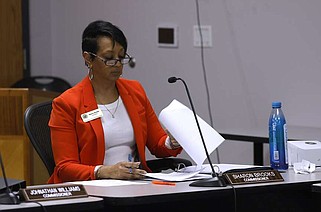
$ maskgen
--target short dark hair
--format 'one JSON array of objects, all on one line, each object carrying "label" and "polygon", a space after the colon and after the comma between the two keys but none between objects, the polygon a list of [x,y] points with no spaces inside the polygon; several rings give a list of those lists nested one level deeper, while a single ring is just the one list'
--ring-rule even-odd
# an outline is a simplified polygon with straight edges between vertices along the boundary
[{"label": "short dark hair", "polygon": [[101,37],[106,36],[112,39],[112,40],[115,45],[115,41],[119,43],[124,49],[126,54],[127,50],[127,40],[123,32],[116,26],[109,22],[107,22],[102,20],[98,20],[91,23],[87,26],[83,32],[82,37],[82,51],[85,52],[85,51],[94,53],[96,54],[98,50],[98,44],[97,40]]}]

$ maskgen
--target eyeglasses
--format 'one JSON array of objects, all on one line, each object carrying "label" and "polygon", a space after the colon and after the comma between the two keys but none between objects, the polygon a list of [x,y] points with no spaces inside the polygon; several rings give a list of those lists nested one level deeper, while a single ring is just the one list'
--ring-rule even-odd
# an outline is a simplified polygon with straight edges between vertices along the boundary
[{"label": "eyeglasses", "polygon": [[126,57],[117,59],[105,59],[91,52],[86,52],[89,54],[94,56],[98,58],[107,66],[114,66],[119,62],[123,65],[127,64],[132,60],[132,56],[131,58],[126,52]]}]

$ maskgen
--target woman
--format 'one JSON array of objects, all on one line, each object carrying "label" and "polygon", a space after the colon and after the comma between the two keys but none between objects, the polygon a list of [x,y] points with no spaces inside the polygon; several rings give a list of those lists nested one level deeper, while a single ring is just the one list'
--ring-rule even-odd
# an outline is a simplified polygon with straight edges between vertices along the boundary
[{"label": "woman", "polygon": [[142,179],[145,173],[151,171],[146,164],[145,147],[156,157],[164,157],[175,156],[183,150],[178,143],[166,133],[161,126],[141,84],[137,81],[120,78],[122,74],[123,66],[128,63],[131,59],[127,52],[127,41],[122,31],[111,23],[99,20],[89,24],[83,32],[82,41],[82,49],[84,61],[89,70],[88,75],[79,83],[53,100],[53,107],[49,124],[51,131],[52,147],[56,166],[53,174],[47,183],[57,183],[69,181],[101,179]]}]

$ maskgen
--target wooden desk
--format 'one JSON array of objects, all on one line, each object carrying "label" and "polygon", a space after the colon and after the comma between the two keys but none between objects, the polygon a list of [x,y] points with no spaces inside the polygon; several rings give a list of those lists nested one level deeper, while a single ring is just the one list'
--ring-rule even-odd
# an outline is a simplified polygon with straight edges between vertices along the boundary
[{"label": "wooden desk", "polygon": [[[253,153],[254,165],[263,165],[263,144],[266,143],[268,144],[269,142],[268,128],[257,127],[255,128],[246,128],[242,128],[234,129],[217,129],[218,132],[227,140],[243,141],[248,142],[253,142]],[[288,140],[317,140],[321,141],[321,128],[308,127],[294,126],[288,126]]]},{"label": "wooden desk", "polygon": [[[85,185],[88,194],[93,197],[87,198],[78,198],[65,200],[47,201],[39,202],[45,206],[46,211],[75,211],[79,210],[122,211],[148,211],[152,210],[159,211],[182,211],[186,212],[190,211],[194,212],[199,210],[206,211],[213,211],[220,210],[228,212],[239,211],[258,211],[262,212],[293,211],[321,211],[321,205],[318,201],[320,197],[311,191],[311,185],[321,183],[321,169],[317,169],[314,173],[308,175],[296,174],[292,169],[280,174],[284,177],[284,182],[264,183],[229,186],[216,188],[214,187],[192,187],[188,185],[192,182],[182,182],[176,183],[176,186],[158,185],[153,184],[148,181],[135,181],[145,183],[141,184],[118,186],[93,186]],[[0,210],[9,211],[40,211],[44,210],[34,203],[22,203],[19,205],[12,206],[8,205],[0,205]]]},{"label": "wooden desk", "polygon": [[26,108],[32,104],[49,100],[59,95],[58,93],[34,89],[22,88],[0,88],[0,115],[1,119],[0,126],[0,148],[6,171],[7,177],[15,179],[26,180],[27,185],[38,184],[43,184],[49,177],[48,172],[37,154],[34,150],[29,140],[24,128],[23,117]]},{"label": "wooden desk", "polygon": [[105,210],[130,211],[149,210],[153,209],[171,211],[196,211],[201,209],[205,211],[209,210],[240,211],[309,211],[317,209],[320,210],[321,206],[316,200],[311,191],[312,184],[321,182],[321,170],[319,169],[314,173],[307,175],[295,174],[292,169],[281,174],[285,180],[284,182],[264,183],[230,186],[220,188],[210,187],[189,187],[190,182],[182,182],[176,183],[176,186],[156,185],[149,183],[141,185],[113,186],[109,187],[85,186],[88,193],[90,195],[104,198]]},{"label": "wooden desk", "polygon": [[231,187],[215,188],[209,188],[191,187],[188,185],[192,182],[178,182],[175,186],[161,185],[156,185],[146,181],[147,184],[119,186],[104,187],[90,186],[85,186],[86,190],[89,195],[104,198],[105,211],[146,211],[150,210],[161,211],[192,211],[194,212],[199,210],[206,211],[220,210],[229,211],[234,211],[234,206],[233,191]]}]

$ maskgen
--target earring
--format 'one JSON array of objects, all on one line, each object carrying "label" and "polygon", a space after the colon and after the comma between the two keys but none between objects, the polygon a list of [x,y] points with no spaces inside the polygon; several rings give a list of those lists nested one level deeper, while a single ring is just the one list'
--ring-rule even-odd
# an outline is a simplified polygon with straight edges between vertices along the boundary
[{"label": "earring", "polygon": [[92,65],[87,64],[88,70],[88,75],[90,80],[93,80],[94,76],[92,68]]}]

